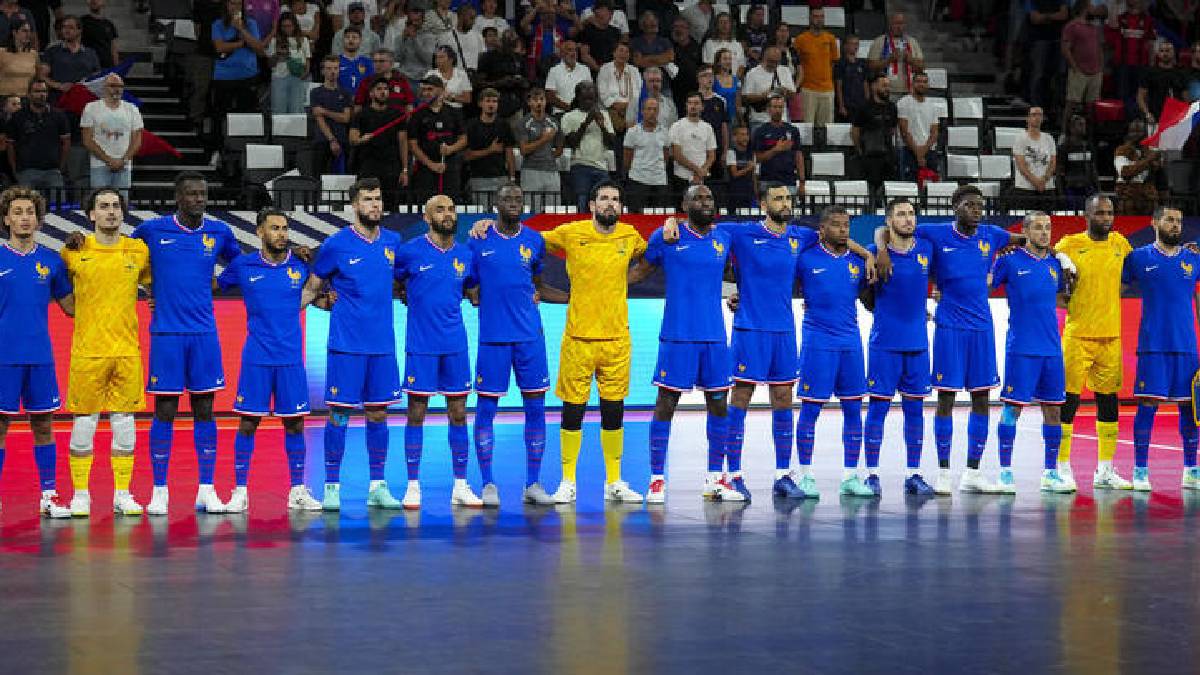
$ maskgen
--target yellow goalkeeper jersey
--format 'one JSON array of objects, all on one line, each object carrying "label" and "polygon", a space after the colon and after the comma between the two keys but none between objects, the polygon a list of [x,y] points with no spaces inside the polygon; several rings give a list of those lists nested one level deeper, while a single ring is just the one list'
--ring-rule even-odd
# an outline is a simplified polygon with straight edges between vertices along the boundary
[{"label": "yellow goalkeeper jersey", "polygon": [[1125,258],[1132,250],[1126,238],[1117,232],[1111,232],[1105,241],[1093,241],[1085,231],[1064,237],[1056,244],[1055,249],[1068,255],[1078,270],[1076,285],[1069,303],[1064,338],[1116,338],[1121,336],[1121,313],[1120,292],[1122,271]]},{"label": "yellow goalkeeper jersey", "polygon": [[600,234],[589,220],[566,223],[542,234],[549,252],[565,255],[567,272],[571,285],[565,333],[569,336],[586,339],[611,339],[628,335],[627,276],[630,263],[646,250],[646,242],[637,230],[628,224],[618,222],[612,234]]},{"label": "yellow goalkeeper jersey", "polygon": [[72,353],[74,357],[115,357],[140,355],[136,305],[139,284],[150,284],[149,250],[142,241],[122,236],[115,245],[107,246],[98,243],[94,236],[89,235],[79,250],[62,249],[61,253],[74,287],[75,313]]}]

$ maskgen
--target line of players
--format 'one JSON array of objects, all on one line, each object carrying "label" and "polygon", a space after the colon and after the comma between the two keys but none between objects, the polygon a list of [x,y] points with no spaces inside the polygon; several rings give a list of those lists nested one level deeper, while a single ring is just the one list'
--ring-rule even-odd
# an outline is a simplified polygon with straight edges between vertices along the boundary
[{"label": "line of players", "polygon": [[[364,407],[370,474],[369,506],[419,509],[422,427],[430,395],[446,395],[455,480],[452,502],[460,506],[499,505],[491,464],[496,403],[514,371],[525,401],[528,503],[573,502],[582,417],[594,377],[600,391],[607,500],[641,501],[620,477],[623,401],[628,389],[630,350],[625,298],[627,286],[660,266],[667,274],[667,295],[655,382],[660,392],[650,432],[651,479],[647,502],[663,502],[670,421],[681,392],[698,386],[707,392],[709,468],[703,495],[711,499],[749,500],[740,464],[746,409],[756,384],[770,386],[777,462],[773,493],[786,499],[819,497],[811,467],[815,424],[823,403],[836,394],[844,412],[845,473],[839,492],[864,498],[881,494],[877,470],[884,418],[896,391],[902,394],[911,494],[950,493],[951,405],[959,388],[973,394],[963,491],[1014,491],[1010,454],[1022,404],[1043,404],[1046,459],[1043,490],[1074,491],[1069,465],[1057,466],[1063,445],[1058,406],[1072,418],[1084,380],[1098,393],[1101,463],[1093,482],[1098,487],[1150,489],[1146,461],[1156,402],[1180,401],[1186,489],[1200,486],[1195,465],[1196,431],[1190,408],[1190,379],[1196,368],[1194,327],[1170,312],[1193,292],[1196,252],[1180,248],[1181,213],[1166,207],[1155,213],[1156,244],[1133,252],[1111,228],[1111,203],[1101,197],[1088,200],[1088,231],[1062,240],[1059,255],[1050,255],[1049,217],[1031,213],[1020,236],[981,224],[982,196],[967,186],[954,195],[955,224],[916,226],[912,204],[892,202],[872,252],[849,241],[849,216],[838,206],[825,210],[819,232],[791,225],[790,194],[781,186],[762,187],[763,222],[716,225],[711,192],[699,185],[685,197],[686,225],[670,222],[647,243],[619,219],[622,192],[614,185],[598,185],[591,200],[593,218],[540,234],[519,224],[523,198],[517,185],[500,191],[497,222],[480,222],[467,245],[455,243],[454,204],[440,195],[426,205],[429,234],[405,243],[379,225],[383,216],[379,186],[366,178],[351,190],[356,222],[323,243],[311,266],[289,249],[287,216],[268,209],[257,218],[262,250],[242,255],[229,226],[205,216],[206,184],[195,174],[181,174],[177,183],[178,213],[142,223],[129,238],[118,234],[125,210],[117,192],[100,190],[86,204],[96,234],[72,239],[61,257],[33,241],[46,207],[38,194],[18,187],[0,197],[10,242],[0,252],[1,329],[13,344],[0,379],[1,432],[23,405],[33,423],[45,514],[55,517],[87,515],[92,442],[100,411],[111,412],[117,513],[141,513],[128,491],[134,436],[132,412],[143,407],[135,305],[139,284],[152,283],[155,302],[147,391],[157,396],[150,437],[155,488],[147,512],[159,516],[167,511],[166,475],[179,396],[190,392],[200,475],[196,506],[210,512],[246,510],[249,461],[258,420],[272,411],[284,419],[293,509],[340,509],[339,473],[351,409]],[[216,263],[230,261],[216,281],[219,288],[242,287],[249,327],[235,409],[243,417],[235,442],[236,489],[226,504],[211,487],[217,443],[211,395],[224,384],[210,292]],[[309,303],[332,309],[326,395],[332,411],[325,429],[326,484],[323,502],[316,501],[303,485],[305,452],[301,416],[308,412],[298,311]],[[1119,332],[1108,335],[1122,280],[1140,284],[1146,299],[1139,342],[1134,482],[1125,481],[1110,467],[1120,366]],[[77,494],[68,507],[56,499],[49,414],[59,406],[45,316],[51,298],[76,317],[69,406],[76,412],[69,460]],[[552,496],[537,482],[545,443],[544,393],[550,384],[537,301],[570,301],[557,392],[563,400],[563,482]],[[1007,287],[1011,310],[1004,409],[998,431],[1002,472],[994,485],[977,471],[988,431],[986,392],[997,384],[988,285]],[[480,347],[474,386],[480,397],[474,438],[484,485],[480,499],[465,482],[469,446],[464,399],[472,386],[461,309],[464,294],[480,304]],[[393,498],[383,477],[388,444],[387,407],[409,393],[405,448],[409,479],[403,501]],[[933,384],[940,392],[934,426],[940,470],[933,488],[918,473],[924,426],[921,402]],[[399,377],[390,309],[397,279],[409,304],[404,379]],[[571,296],[540,283],[541,259],[547,250],[564,254],[573,283]],[[727,345],[720,304],[727,266],[740,292],[731,345]],[[940,290],[930,372],[924,299],[932,275]],[[866,372],[855,310],[859,297],[875,312]],[[806,305],[799,356],[791,307],[794,280],[800,280]],[[791,472],[792,388],[798,379],[801,405],[795,436],[801,474]],[[1057,300],[1069,302],[1065,370],[1054,310]],[[868,476],[862,481],[856,469],[865,444]],[[870,394],[864,436],[860,401]],[[1024,247],[1011,255],[995,256],[1011,244]],[[1076,268],[1082,293],[1070,295]],[[869,284],[877,264],[884,280]]]}]

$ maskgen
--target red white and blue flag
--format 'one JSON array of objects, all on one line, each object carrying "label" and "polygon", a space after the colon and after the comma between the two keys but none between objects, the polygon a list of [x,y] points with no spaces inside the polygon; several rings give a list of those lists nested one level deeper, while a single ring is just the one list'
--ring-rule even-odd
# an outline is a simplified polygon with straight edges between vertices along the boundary
[{"label": "red white and blue flag", "polygon": [[[80,117],[85,106],[92,101],[100,100],[103,94],[103,81],[110,74],[116,74],[126,79],[137,58],[127,58],[115,67],[100,71],[96,76],[73,85],[58,99],[56,106],[63,110]],[[137,157],[143,157],[167,154],[179,159],[183,157],[175,147],[150,131],[143,129],[141,147]],[[127,89],[122,98],[140,109],[142,102]]]},{"label": "red white and blue flag", "polygon": [[1161,150],[1181,150],[1197,125],[1200,124],[1200,101],[1189,104],[1174,98],[1166,98],[1160,117],[1157,131],[1143,141],[1144,145],[1157,148]]}]

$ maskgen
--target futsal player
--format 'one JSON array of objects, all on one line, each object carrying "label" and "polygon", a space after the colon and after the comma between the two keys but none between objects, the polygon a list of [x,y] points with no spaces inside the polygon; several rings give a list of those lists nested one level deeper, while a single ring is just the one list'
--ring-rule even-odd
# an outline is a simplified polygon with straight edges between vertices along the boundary
[{"label": "futsal player", "polygon": [[[457,221],[454,202],[446,195],[435,195],[425,202],[424,217],[430,231],[406,242],[397,250],[394,275],[404,285],[407,302],[404,390],[408,395],[407,423],[405,429],[405,450],[409,481],[403,501],[405,509],[420,508],[419,468],[423,446],[423,427],[430,397],[440,394],[446,398],[449,442],[454,477],[451,506],[481,507],[485,504],[473,491],[466,480],[469,446],[466,418],[466,398],[472,386],[466,334],[461,308],[465,286],[474,274],[471,249],[455,241]],[[494,494],[494,505],[498,506],[498,494]]]},{"label": "futsal player", "polygon": [[1040,403],[1043,419],[1044,467],[1039,488],[1044,492],[1073,493],[1076,485],[1065,482],[1057,471],[1059,447],[1062,437],[1059,411],[1065,399],[1065,377],[1061,341],[1058,330],[1057,307],[1059,302],[1067,303],[1070,295],[1069,279],[1050,247],[1051,237],[1051,218],[1043,212],[1033,211],[1024,216],[1025,246],[1010,254],[998,257],[994,264],[990,281],[992,288],[1005,287],[1009,310],[1009,324],[1006,342],[1005,373],[1001,397],[1005,404],[997,430],[1000,471],[995,488],[999,493],[1016,494],[1015,482],[1011,465],[1018,420],[1024,407],[1033,403]]},{"label": "futsal player", "polygon": [[1086,231],[1062,237],[1054,249],[1069,256],[1079,272],[1067,311],[1062,343],[1066,377],[1066,401],[1061,411],[1063,437],[1058,456],[1058,473],[1065,483],[1075,485],[1070,461],[1074,420],[1084,385],[1093,391],[1096,404],[1096,434],[1098,441],[1098,463],[1093,479],[1093,488],[1130,489],[1132,484],[1116,472],[1112,465],[1118,437],[1118,395],[1122,386],[1123,356],[1121,338],[1121,277],[1124,258],[1133,250],[1126,238],[1112,229],[1114,212],[1113,203],[1107,196],[1094,195],[1085,202]]},{"label": "futsal player", "polygon": [[[242,353],[237,393],[233,410],[241,416],[234,442],[235,487],[226,508],[227,513],[246,512],[249,507],[247,485],[256,432],[262,418],[273,413],[282,419],[285,433],[284,442],[291,488],[287,500],[288,509],[312,511],[321,509],[321,504],[313,497],[304,483],[306,450],[303,419],[309,412],[307,381],[303,360],[303,335],[299,315],[305,306],[316,299],[319,292],[306,286],[310,267],[293,255],[288,244],[289,222],[283,211],[267,207],[257,214],[256,225],[262,249],[236,257],[216,280],[222,291],[241,288],[247,316],[246,338]],[[321,293],[321,304],[328,309],[328,297]]]},{"label": "futsal player", "polygon": [[1142,295],[1142,312],[1139,326],[1137,371],[1134,392],[1138,402],[1134,423],[1135,465],[1131,489],[1139,491],[1151,491],[1148,464],[1150,440],[1158,405],[1166,401],[1177,402],[1179,412],[1178,425],[1183,447],[1183,489],[1200,490],[1200,472],[1197,468],[1198,435],[1191,398],[1192,380],[1200,364],[1197,354],[1195,301],[1197,283],[1200,278],[1200,256],[1182,246],[1182,211],[1177,207],[1159,206],[1151,217],[1157,241],[1133,251],[1124,261],[1122,283],[1136,283]]},{"label": "futsal player", "polygon": [[101,188],[92,192],[85,201],[85,213],[94,226],[94,234],[70,239],[61,254],[73,286],[76,308],[70,365],[67,403],[74,416],[71,430],[69,464],[75,491],[70,506],[73,517],[87,517],[90,513],[89,479],[93,460],[94,436],[102,413],[108,411],[112,433],[111,460],[114,482],[113,512],[121,515],[140,516],[144,509],[129,493],[136,441],[135,413],[145,408],[144,381],[137,310],[139,285],[150,285],[150,252],[143,241],[122,235],[120,230],[125,218],[125,204],[120,192],[112,188]]},{"label": "futsal player", "polygon": [[41,488],[40,513],[51,518],[70,518],[72,510],[61,502],[56,490],[56,449],[52,426],[52,415],[61,405],[48,326],[48,305],[54,300],[67,315],[74,314],[74,299],[67,270],[59,254],[37,243],[35,237],[46,212],[46,202],[40,194],[30,188],[15,186],[0,193],[0,209],[8,235],[6,245],[0,248],[0,355],[0,469],[3,464],[7,433],[12,419],[23,411],[29,415],[34,445],[33,451]]},{"label": "futsal player", "polygon": [[224,512],[224,505],[212,487],[217,451],[217,430],[213,415],[214,394],[225,386],[220,344],[214,319],[212,293],[215,267],[220,260],[227,264],[242,253],[230,226],[205,214],[209,189],[203,175],[193,172],[181,172],[175,180],[176,213],[144,221],[131,235],[145,242],[150,254],[154,307],[150,329],[149,379],[146,391],[155,396],[154,417],[150,430],[150,450],[154,487],[146,512],[150,515],[166,515],[168,506],[167,476],[173,440],[173,427],[181,395],[188,391],[194,418],[193,435],[199,470],[199,483],[195,507],[210,513]]},{"label": "futsal player", "polygon": [[393,305],[393,282],[395,255],[402,241],[397,234],[380,226],[383,218],[383,197],[380,182],[374,178],[357,179],[349,192],[355,222],[326,239],[318,250],[307,285],[310,292],[318,292],[326,285],[337,295],[331,312],[327,349],[325,397],[330,413],[324,429],[326,476],[322,507],[329,512],[341,509],[340,473],[351,410],[364,407],[370,482],[367,507],[398,509],[403,505],[391,494],[384,476],[389,442],[387,407],[400,401],[402,394],[396,356]]},{"label": "futsal player", "polygon": [[895,394],[899,391],[903,418],[903,437],[906,448],[906,474],[904,489],[906,494],[929,496],[935,493],[919,473],[924,435],[924,398],[930,394],[930,363],[927,328],[927,298],[933,249],[929,241],[915,237],[916,215],[913,205],[905,199],[895,199],[886,206],[886,223],[890,236],[889,251],[893,272],[887,280],[868,287],[863,294],[864,305],[874,313],[869,340],[867,385],[870,398],[865,419],[864,446],[868,476],[866,482],[878,495],[882,490],[878,474],[878,462],[884,434],[884,423]]}]

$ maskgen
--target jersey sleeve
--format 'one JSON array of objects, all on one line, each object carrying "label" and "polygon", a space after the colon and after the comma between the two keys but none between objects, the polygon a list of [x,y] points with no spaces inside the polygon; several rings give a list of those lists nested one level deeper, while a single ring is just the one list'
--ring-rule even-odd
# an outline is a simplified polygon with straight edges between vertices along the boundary
[{"label": "jersey sleeve", "polygon": [[1137,275],[1136,273],[1137,263],[1135,259],[1138,253],[1135,251],[1124,258],[1122,269],[1121,280],[1123,284],[1130,284],[1137,281]]},{"label": "jersey sleeve", "polygon": [[1005,229],[993,226],[989,226],[989,239],[992,243],[994,252],[1009,245],[1012,235]]},{"label": "jersey sleeve", "polygon": [[663,258],[663,250],[664,244],[663,239],[662,230],[658,228],[651,236],[644,255],[644,259],[649,263],[656,266],[661,266]]},{"label": "jersey sleeve", "polygon": [[560,253],[565,252],[565,233],[566,235],[565,226],[561,225],[553,229],[542,233],[543,239],[547,250],[552,253]]},{"label": "jersey sleeve", "polygon": [[337,266],[337,254],[336,247],[328,240],[318,248],[311,273],[322,279],[327,280],[336,272]]},{"label": "jersey sleeve", "polygon": [[144,242],[150,238],[147,223],[143,222],[133,229],[130,235],[133,238]]},{"label": "jersey sleeve", "polygon": [[819,235],[816,230],[805,226],[788,227],[787,235],[796,237],[799,241],[799,250],[803,251],[813,247],[819,242]]},{"label": "jersey sleeve", "polygon": [[914,234],[917,238],[923,239],[936,247],[940,240],[940,236],[947,226],[944,224],[922,224],[918,223]]},{"label": "jersey sleeve", "polygon": [[402,246],[396,250],[394,265],[394,279],[401,281],[405,281],[408,277],[410,265],[409,264],[410,255],[408,246]]},{"label": "jersey sleeve", "polygon": [[1067,287],[1067,279],[1061,264],[1056,258],[1051,257],[1051,263],[1056,271],[1057,277],[1057,285],[1056,292],[1060,293],[1065,291]]},{"label": "jersey sleeve", "polygon": [[66,265],[60,260],[52,263],[53,269],[51,273],[50,284],[51,295],[55,299],[61,299],[71,294],[73,289],[67,270]]},{"label": "jersey sleeve", "polygon": [[990,274],[990,287],[994,289],[1002,286],[1007,283],[1009,267],[1009,256],[1006,255],[997,257],[993,264]]},{"label": "jersey sleeve", "polygon": [[640,233],[633,229],[634,245],[632,257],[636,258],[643,255],[647,249],[647,241]]},{"label": "jersey sleeve", "polygon": [[226,226],[225,232],[219,257],[224,259],[228,263],[234,260],[242,254],[241,248],[231,227]]},{"label": "jersey sleeve", "polygon": [[536,276],[542,274],[544,267],[544,258],[546,251],[546,245],[544,240],[540,233],[536,233],[536,237],[533,255],[530,264],[531,273]]},{"label": "jersey sleeve", "polygon": [[240,256],[228,265],[217,278],[217,284],[221,291],[227,291],[235,287],[240,286],[240,275],[239,270],[241,267]]},{"label": "jersey sleeve", "polygon": [[152,282],[152,272],[150,263],[149,250],[145,243],[140,240],[134,240],[136,256],[137,261],[140,268],[138,281],[140,285],[149,286]]}]

